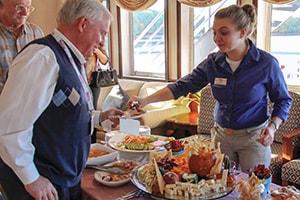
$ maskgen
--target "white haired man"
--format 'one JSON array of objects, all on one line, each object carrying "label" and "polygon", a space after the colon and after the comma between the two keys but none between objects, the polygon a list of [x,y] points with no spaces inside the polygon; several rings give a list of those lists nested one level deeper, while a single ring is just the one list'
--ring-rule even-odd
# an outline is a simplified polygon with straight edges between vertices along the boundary
[{"label": "white haired man", "polygon": [[15,59],[10,69],[8,78],[0,98],[0,154],[1,158],[0,169],[0,183],[9,199],[27,200],[31,199],[44,200],[53,199],[58,200],[81,200],[80,182],[83,169],[85,168],[90,148],[90,137],[94,127],[98,127],[103,120],[110,119],[116,126],[119,122],[118,116],[124,114],[122,110],[112,109],[104,112],[96,111],[93,106],[93,99],[88,84],[84,68],[85,59],[91,56],[95,48],[103,47],[112,19],[112,14],[97,0],[66,0],[59,13],[57,20],[58,25],[51,35],[33,41],[22,50]]}]

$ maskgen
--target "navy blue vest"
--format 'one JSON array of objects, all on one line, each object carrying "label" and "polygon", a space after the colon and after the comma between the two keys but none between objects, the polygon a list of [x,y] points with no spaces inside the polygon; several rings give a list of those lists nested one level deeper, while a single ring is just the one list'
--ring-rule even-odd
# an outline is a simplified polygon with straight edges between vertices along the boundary
[{"label": "navy blue vest", "polygon": [[[71,187],[79,182],[81,178],[82,172],[86,164],[90,147],[91,117],[88,111],[88,107],[83,88],[74,69],[65,52],[52,35],[47,36],[29,43],[41,44],[49,46],[55,54],[59,67],[59,74],[52,100],[48,106],[35,122],[33,129],[33,144],[36,148],[34,157],[34,161],[41,175],[45,176],[52,182],[58,185]],[[76,63],[80,66],[78,59],[72,55]],[[38,62],[36,67],[43,67]]]}]

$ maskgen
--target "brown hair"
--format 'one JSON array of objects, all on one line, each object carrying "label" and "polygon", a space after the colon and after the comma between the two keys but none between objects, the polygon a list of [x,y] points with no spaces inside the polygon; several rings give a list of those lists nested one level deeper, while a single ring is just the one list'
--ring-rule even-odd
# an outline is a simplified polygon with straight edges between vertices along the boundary
[{"label": "brown hair", "polygon": [[256,21],[256,11],[253,5],[247,4],[246,4],[241,7],[237,5],[232,5],[225,8],[220,9],[215,15],[215,19],[230,18],[231,18],[233,22],[236,26],[238,30],[242,30],[241,29],[246,27],[248,31],[247,35],[250,36],[254,30],[255,29]]}]

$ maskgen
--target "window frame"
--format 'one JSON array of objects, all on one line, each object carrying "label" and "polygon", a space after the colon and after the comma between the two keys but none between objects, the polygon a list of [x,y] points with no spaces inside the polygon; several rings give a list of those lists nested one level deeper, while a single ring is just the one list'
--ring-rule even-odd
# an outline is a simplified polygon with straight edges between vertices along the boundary
[{"label": "window frame", "polygon": [[[270,53],[271,51],[271,44],[272,24],[272,4],[264,1],[261,1],[257,2],[257,0],[253,0],[256,2],[257,12],[257,17],[258,19],[262,19],[264,20],[259,20],[257,21],[256,38],[256,45],[257,47],[266,51]],[[289,91],[300,92],[300,85],[291,85],[287,84],[287,86]]]},{"label": "window frame", "polygon": [[[130,36],[130,32],[132,29],[132,12],[122,9],[118,7],[117,9],[118,15],[118,19],[123,19],[118,21],[118,27],[116,31],[119,36],[118,52],[119,56],[118,55],[119,61],[119,72],[121,72],[121,77],[132,79],[151,80],[164,81],[168,81],[168,71],[169,73],[168,67],[165,67],[165,74],[163,78],[156,78],[154,72],[153,76],[148,76],[153,73],[148,73],[138,72],[141,74],[137,75],[131,74],[134,70],[134,60],[132,56],[130,56],[130,52],[133,52],[133,48],[131,44],[133,43],[132,38]],[[168,53],[169,48],[167,39],[169,34],[169,25],[169,21],[166,17],[168,10],[165,5],[165,15],[164,19],[165,29],[165,34],[164,38],[165,42],[165,66],[168,66]],[[164,0],[166,6],[169,2],[168,0]],[[128,28],[123,28],[127,26]]]}]

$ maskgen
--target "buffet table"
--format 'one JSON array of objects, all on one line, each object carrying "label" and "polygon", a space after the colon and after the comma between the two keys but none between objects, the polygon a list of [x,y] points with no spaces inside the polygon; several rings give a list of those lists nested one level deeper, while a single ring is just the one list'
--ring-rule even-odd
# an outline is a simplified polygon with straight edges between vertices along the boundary
[{"label": "buffet table", "polygon": [[[97,182],[94,178],[94,174],[95,170],[91,169],[85,169],[83,173],[83,175],[81,185],[83,193],[83,200],[114,200],[121,196],[122,195],[137,189],[131,182],[122,186],[116,187],[111,187],[105,186],[100,183]],[[141,199],[139,200],[151,199],[150,197],[144,196],[145,197],[133,198],[134,200]]]},{"label": "buffet table", "polygon": [[[83,200],[115,200],[119,198],[120,196],[129,192],[137,189],[130,181],[128,184],[118,187],[108,187],[101,184],[97,182],[94,178],[94,174],[95,170],[91,169],[85,169],[83,173],[82,181],[81,185],[83,192]],[[235,195],[237,194],[234,190],[230,195],[229,195],[225,197],[219,199],[221,200],[234,200],[236,199]],[[154,199],[149,195],[147,194],[142,197],[131,198],[133,199],[131,200],[149,200]],[[280,187],[282,187],[281,186],[271,183],[270,188],[270,190],[276,189]],[[248,175],[244,173],[239,174],[239,178],[244,178],[246,181],[246,179]]]}]

